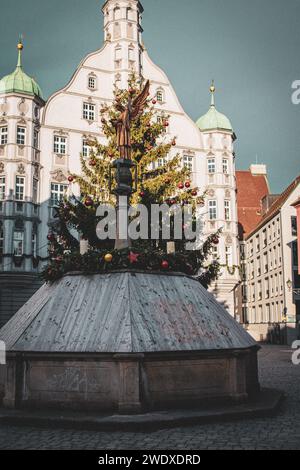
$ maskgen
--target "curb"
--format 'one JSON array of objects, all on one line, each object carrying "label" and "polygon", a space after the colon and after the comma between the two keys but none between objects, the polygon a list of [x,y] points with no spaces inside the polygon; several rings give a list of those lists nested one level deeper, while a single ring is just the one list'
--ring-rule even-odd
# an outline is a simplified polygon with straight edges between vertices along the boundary
[{"label": "curb", "polygon": [[204,424],[246,419],[251,419],[259,417],[269,417],[275,415],[279,409],[284,397],[284,393],[280,391],[272,389],[263,389],[254,399],[247,403],[205,409],[172,410],[155,412],[136,415],[103,415],[89,412],[85,413],[80,412],[54,411],[49,410],[43,411],[15,410],[7,410],[0,407],[0,424],[6,424],[20,426],[29,426],[45,428],[57,428],[118,432],[146,432],[169,428],[192,426]]}]

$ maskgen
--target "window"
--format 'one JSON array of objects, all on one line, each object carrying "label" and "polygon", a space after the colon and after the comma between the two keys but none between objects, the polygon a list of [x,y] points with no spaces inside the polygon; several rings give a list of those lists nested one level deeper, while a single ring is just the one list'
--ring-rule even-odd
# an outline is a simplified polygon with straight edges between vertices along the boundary
[{"label": "window", "polygon": [[88,88],[91,90],[95,90],[96,88],[96,77],[92,76],[89,76],[88,79]]},{"label": "window", "polygon": [[167,131],[167,126],[165,126],[165,124],[167,121],[165,117],[161,116],[157,116],[157,123],[163,126],[163,128],[162,133],[166,133]]},{"label": "window", "polygon": [[117,6],[114,10],[114,20],[117,20],[121,18],[121,9],[118,7]]},{"label": "window", "polygon": [[3,228],[1,223],[0,226],[0,256],[2,256],[4,251],[4,233]]},{"label": "window", "polygon": [[87,140],[83,140],[82,149],[82,153],[83,157],[89,157],[90,155],[91,148],[88,144],[88,141]]},{"label": "window", "polygon": [[129,47],[128,52],[128,60],[130,61],[134,61],[135,59],[134,53],[134,49],[131,47]]},{"label": "window", "polygon": [[33,139],[33,147],[36,149],[38,149],[39,145],[39,134],[37,130],[34,130]]},{"label": "window", "polygon": [[0,201],[3,201],[5,198],[5,189],[6,191],[5,182],[5,177],[0,177]]},{"label": "window", "polygon": [[211,249],[211,252],[212,260],[217,261],[218,259],[218,247],[214,245]]},{"label": "window", "polygon": [[0,145],[6,145],[8,142],[8,127],[1,127],[0,130]]},{"label": "window", "polygon": [[95,119],[95,105],[90,103],[84,103],[83,106],[83,119],[89,120],[90,121],[94,121]]},{"label": "window", "polygon": [[183,165],[186,169],[187,168],[191,171],[193,171],[193,157],[188,155],[184,155],[183,158]]},{"label": "window", "polygon": [[24,199],[25,183],[25,179],[24,177],[16,176],[16,177],[15,196],[17,201],[23,201]]},{"label": "window", "polygon": [[52,183],[51,186],[51,205],[53,206],[57,206],[59,202],[63,199],[65,193],[68,187],[68,186],[64,184]]},{"label": "window", "polygon": [[164,99],[164,94],[162,90],[158,90],[156,94],[156,96],[157,102],[162,103],[163,103]]},{"label": "window", "polygon": [[33,178],[33,186],[32,195],[33,203],[36,204],[38,200],[38,180],[35,178]]},{"label": "window", "polygon": [[17,144],[20,145],[25,145],[26,128],[18,126],[17,129]]},{"label": "window", "polygon": [[228,175],[229,171],[229,163],[228,159],[223,159],[223,173],[226,175]]},{"label": "window", "polygon": [[14,256],[22,256],[23,254],[23,245],[24,235],[23,231],[14,231],[13,242],[13,252]]},{"label": "window", "polygon": [[209,200],[208,202],[209,212],[209,220],[216,220],[217,218],[217,201],[213,200]]},{"label": "window", "polygon": [[37,235],[34,231],[32,234],[32,256],[37,257]]},{"label": "window", "polygon": [[230,201],[226,200],[224,201],[225,213],[225,219],[226,221],[230,221],[231,217],[231,212]]},{"label": "window", "polygon": [[116,61],[120,61],[122,58],[122,48],[120,47],[116,47],[115,52],[115,59]]},{"label": "window", "polygon": [[228,266],[232,266],[233,262],[232,261],[232,247],[230,246],[226,246],[226,265]]},{"label": "window", "polygon": [[215,173],[216,168],[215,165],[215,159],[208,159],[208,173],[211,174]]},{"label": "window", "polygon": [[55,135],[54,138],[54,153],[55,153],[59,155],[65,155],[66,153],[66,144],[67,140],[66,137],[59,136]]},{"label": "window", "polygon": [[158,158],[157,162],[157,166],[160,167],[164,166],[166,165],[168,160],[165,158]]},{"label": "window", "polygon": [[292,215],[291,220],[292,236],[297,236],[297,217],[293,216]]}]

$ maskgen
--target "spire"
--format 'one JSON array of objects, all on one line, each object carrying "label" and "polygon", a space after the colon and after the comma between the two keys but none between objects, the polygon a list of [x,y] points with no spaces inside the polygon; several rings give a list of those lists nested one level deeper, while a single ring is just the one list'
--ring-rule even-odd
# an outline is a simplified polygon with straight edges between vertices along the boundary
[{"label": "spire", "polygon": [[17,46],[18,52],[18,58],[17,67],[22,68],[22,51],[24,46],[23,45],[23,40],[21,35],[20,34],[19,41]]},{"label": "spire", "polygon": [[216,89],[214,84],[214,80],[212,80],[210,88],[211,96],[211,107],[215,107],[215,98],[214,94]]}]

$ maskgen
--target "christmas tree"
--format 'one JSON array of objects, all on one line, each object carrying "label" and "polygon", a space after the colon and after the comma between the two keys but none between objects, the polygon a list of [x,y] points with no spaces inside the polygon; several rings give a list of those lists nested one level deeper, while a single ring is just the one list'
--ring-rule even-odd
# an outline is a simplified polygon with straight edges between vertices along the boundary
[{"label": "christmas tree", "polygon": [[[94,140],[88,142],[89,148],[88,157],[81,154],[82,175],[69,175],[70,191],[75,186],[80,189],[80,198],[70,194],[59,202],[56,211],[56,221],[48,235],[49,247],[49,263],[42,274],[45,281],[54,281],[70,271],[79,271],[86,274],[106,272],[123,269],[182,272],[186,274],[197,276],[200,282],[206,287],[218,276],[220,265],[215,261],[209,264],[209,259],[213,245],[219,243],[219,232],[212,234],[196,249],[192,251],[186,249],[185,227],[183,215],[182,220],[183,235],[181,239],[174,239],[174,212],[168,219],[170,234],[169,240],[164,240],[162,234],[165,221],[160,218],[157,239],[141,239],[132,241],[131,247],[122,250],[114,249],[115,243],[114,239],[99,240],[95,229],[101,218],[96,215],[99,204],[117,205],[114,193],[114,182],[111,177],[113,162],[121,158],[117,142],[116,123],[120,115],[120,111],[128,101],[138,99],[143,83],[132,76],[129,81],[127,90],[114,89],[114,103],[110,106],[101,107],[101,125],[106,138],[104,144]],[[168,136],[169,116],[156,111],[156,98],[149,96],[142,112],[130,122],[131,150],[131,160],[135,164],[136,182],[136,191],[130,195],[130,205],[143,204],[150,211],[153,204],[167,204],[169,208],[190,206],[193,213],[192,226],[196,223],[197,207],[204,205],[205,194],[199,194],[199,188],[193,187],[190,177],[190,170],[182,165],[180,154],[175,154],[171,151],[176,145],[176,138]],[[150,234],[151,228],[151,216],[148,221]]]}]

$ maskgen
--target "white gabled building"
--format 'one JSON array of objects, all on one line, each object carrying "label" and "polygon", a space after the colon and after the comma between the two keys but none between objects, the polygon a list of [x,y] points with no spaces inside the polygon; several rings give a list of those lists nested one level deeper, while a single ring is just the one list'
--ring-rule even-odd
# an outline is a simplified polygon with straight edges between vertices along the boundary
[{"label": "white gabled building", "polygon": [[[223,227],[223,232],[220,243],[214,256],[219,256],[221,264],[235,266],[239,265],[238,246],[234,144],[235,137],[230,121],[216,110],[214,102],[214,87],[211,88],[212,102],[208,112],[195,124],[184,111],[166,74],[152,62],[142,41],[141,18],[144,9],[138,0],[107,0],[102,9],[104,17],[104,44],[101,49],[90,54],[83,59],[67,85],[49,98],[40,117],[40,109],[44,104],[39,90],[30,95],[32,106],[18,108],[14,114],[16,122],[21,119],[29,121],[25,139],[25,149],[35,140],[35,149],[23,155],[23,164],[28,170],[24,176],[24,214],[8,214],[7,209],[0,215],[3,230],[0,234],[0,251],[2,234],[2,270],[7,269],[11,273],[20,272],[31,274],[36,271],[35,263],[36,255],[42,258],[47,257],[47,236],[52,215],[52,207],[56,200],[63,195],[68,184],[68,174],[80,172],[80,154],[89,152],[85,141],[91,137],[96,137],[101,141],[104,137],[101,125],[100,110],[102,103],[112,103],[114,84],[121,88],[127,88],[128,78],[133,71],[151,82],[151,94],[157,98],[156,107],[159,115],[170,115],[168,133],[176,138],[176,145],[171,152],[182,154],[182,162],[191,168],[194,182],[202,191],[208,190],[205,212],[205,235]],[[1,177],[5,179],[2,207],[8,207],[10,198],[17,202],[18,196],[16,182],[18,171],[15,151],[19,148],[15,127],[8,131],[9,146],[4,137],[0,145]],[[217,296],[233,314],[234,308],[234,288],[239,279],[238,269],[229,270],[225,266],[221,277],[213,288]],[[15,89],[8,91],[3,78],[0,82],[0,131],[4,135],[8,108],[12,109],[14,101],[23,99],[22,91]],[[16,257],[13,227],[17,220],[23,222],[19,237],[27,242],[21,243]],[[36,198],[33,209],[36,220],[29,226],[25,205]],[[35,243],[32,233],[36,233]]]}]

